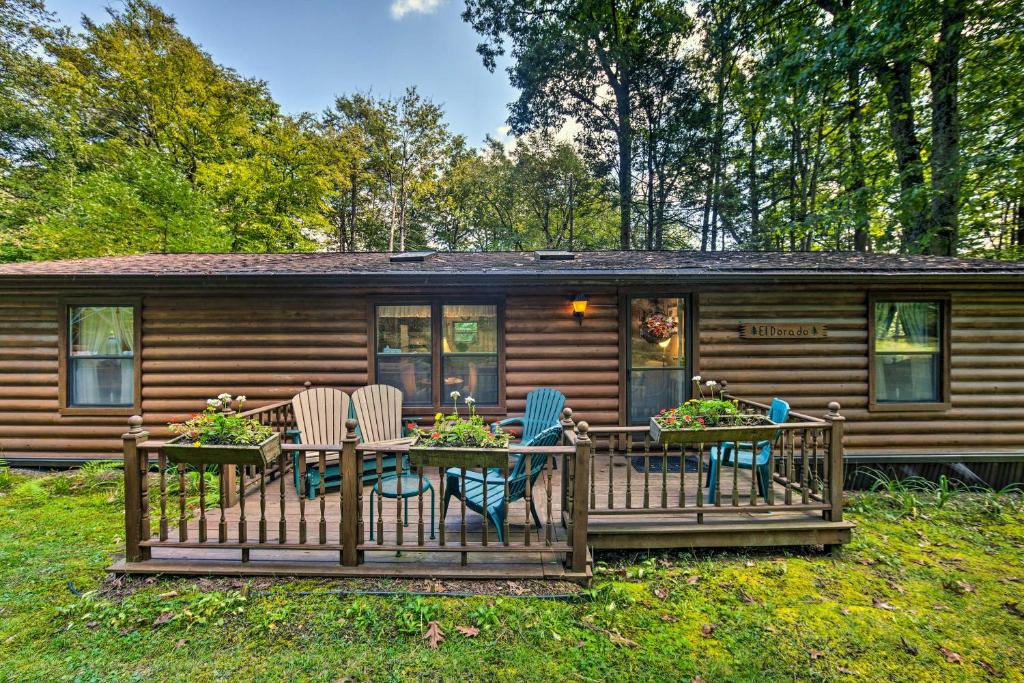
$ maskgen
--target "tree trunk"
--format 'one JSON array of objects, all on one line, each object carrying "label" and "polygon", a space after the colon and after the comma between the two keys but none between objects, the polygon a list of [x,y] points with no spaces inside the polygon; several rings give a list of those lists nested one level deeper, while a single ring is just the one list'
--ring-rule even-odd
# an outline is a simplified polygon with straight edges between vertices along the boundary
[{"label": "tree trunk", "polygon": [[931,74],[932,108],[932,143],[931,164],[932,186],[931,217],[933,231],[928,245],[922,250],[935,255],[954,256],[957,249],[958,217],[960,186],[960,133],[958,103],[959,64],[965,15],[963,0],[945,0],[942,4],[941,33]]},{"label": "tree trunk", "polygon": [[618,187],[620,206],[620,249],[627,250],[631,248],[631,221],[632,179],[631,175],[632,155],[631,103],[629,97],[629,83],[623,78],[615,89],[617,117],[617,133],[619,162],[618,177]]},{"label": "tree trunk", "polygon": [[927,240],[928,227],[926,217],[926,203],[924,195],[924,178],[920,143],[915,132],[912,84],[912,65],[910,60],[902,58],[882,68],[879,75],[885,89],[888,107],[888,116],[900,180],[900,197],[899,218],[903,231],[903,250],[914,252],[922,250],[922,243]]},{"label": "tree trunk", "polygon": [[750,242],[754,249],[761,249],[760,233],[759,194],[758,172],[757,168],[758,158],[758,148],[757,139],[760,126],[760,120],[749,122],[750,130],[749,152],[747,168],[748,180],[748,208],[750,224]]}]

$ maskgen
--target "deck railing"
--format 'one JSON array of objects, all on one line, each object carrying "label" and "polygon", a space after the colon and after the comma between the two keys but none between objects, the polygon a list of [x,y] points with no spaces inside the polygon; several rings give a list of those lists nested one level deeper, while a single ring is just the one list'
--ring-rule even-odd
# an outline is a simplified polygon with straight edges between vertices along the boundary
[{"label": "deck railing", "polygon": [[[198,506],[192,511],[186,503],[185,467],[169,463],[162,442],[150,442],[139,417],[130,418],[130,431],[123,436],[126,480],[126,558],[130,563],[150,559],[154,547],[237,550],[245,563],[253,550],[311,550],[336,552],[340,563],[349,567],[364,563],[366,551],[433,553],[460,553],[464,566],[472,553],[552,553],[563,557],[567,567],[582,573],[587,569],[586,505],[574,505],[574,500],[585,500],[591,446],[585,423],[574,424],[566,409],[562,445],[514,448],[540,470],[536,481],[526,478],[518,501],[509,505],[511,461],[506,457],[482,456],[426,457],[400,444],[358,444],[353,420],[346,421],[346,436],[340,444],[286,444],[276,463],[236,475],[237,466],[222,466],[222,476],[238,481],[237,510],[229,496],[220,495],[215,508],[207,510],[206,479],[199,477]],[[502,538],[479,518],[472,527],[464,499],[452,498],[461,518],[454,534],[444,526],[445,485],[451,477],[463,491],[475,472],[493,492],[485,495],[486,500],[502,497]],[[375,495],[372,508],[364,504],[374,486],[378,492],[385,482],[384,459],[390,455],[409,460],[420,490],[426,477],[435,472],[439,485],[428,508],[426,494],[411,497],[415,513],[407,514],[399,480],[396,498]],[[309,458],[324,472],[329,462],[340,463],[342,487],[337,499],[328,496],[322,476],[313,500],[287,489],[287,473],[294,453],[300,481],[304,482]],[[292,427],[292,419],[280,403],[252,413],[266,416],[274,428],[284,432]],[[565,475],[559,478],[571,490],[567,505],[560,502],[553,475],[557,466]],[[374,466],[369,481],[364,481],[364,463],[367,459]],[[171,477],[180,477],[177,500],[173,500]],[[531,501],[541,523],[538,529],[532,522]],[[154,497],[149,490],[151,484],[159,487]],[[157,532],[151,529],[154,516]]]},{"label": "deck railing", "polygon": [[[594,426],[590,431],[595,445],[589,480],[589,515],[623,515],[696,516],[697,523],[704,523],[706,515],[764,512],[821,512],[824,519],[837,522],[842,520],[843,422],[838,403],[832,403],[823,419],[792,411],[786,424],[734,428],[725,438],[708,433],[706,442],[680,445],[663,445],[652,442],[648,426]],[[761,451],[752,445],[765,440],[773,442],[765,465],[770,479],[762,494],[759,467],[733,467],[731,459],[721,463],[712,488],[708,470],[713,457],[722,461],[722,450]],[[737,398],[745,412],[766,415],[770,406]]]},{"label": "deck railing", "polygon": [[[247,563],[253,550],[333,551],[342,566],[364,564],[367,552],[403,553],[426,560],[431,555],[459,553],[462,564],[490,561],[512,562],[517,554],[557,555],[572,572],[586,573],[588,536],[592,518],[616,516],[649,525],[689,519],[703,525],[708,517],[745,514],[744,523],[756,526],[764,513],[820,514],[825,521],[842,521],[843,419],[835,402],[821,419],[792,411],[786,424],[734,429],[727,440],[709,436],[707,442],[688,446],[662,446],[652,443],[647,427],[590,427],[584,422],[574,423],[571,410],[563,412],[561,445],[512,448],[539,471],[516,491],[509,475],[515,463],[508,457],[427,454],[402,444],[358,444],[354,421],[346,420],[344,437],[339,444],[285,444],[277,461],[264,468],[221,467],[222,493],[214,506],[205,476],[199,478],[197,507],[186,501],[186,467],[170,464],[162,442],[149,441],[140,417],[133,417],[123,438],[125,471],[126,560],[133,563],[150,559],[154,547],[234,550]],[[736,450],[764,438],[774,441],[767,464],[770,484],[762,496],[757,468],[741,470],[723,463],[715,488],[706,483],[711,450],[729,444]],[[457,497],[451,498],[450,527],[444,525],[447,486],[465,491],[473,478],[504,501],[497,518],[501,533]],[[324,473],[330,463],[338,463],[342,484],[339,496],[327,495],[323,478],[310,499],[288,483],[295,476],[304,483],[309,461]],[[280,403],[247,412],[284,435],[295,426],[289,404]],[[385,474],[385,461],[408,458],[413,479],[397,482]],[[738,398],[747,411],[766,413],[769,406]],[[423,494],[409,496],[410,513],[401,487],[410,484]],[[388,496],[375,495],[384,485],[395,486]]]}]

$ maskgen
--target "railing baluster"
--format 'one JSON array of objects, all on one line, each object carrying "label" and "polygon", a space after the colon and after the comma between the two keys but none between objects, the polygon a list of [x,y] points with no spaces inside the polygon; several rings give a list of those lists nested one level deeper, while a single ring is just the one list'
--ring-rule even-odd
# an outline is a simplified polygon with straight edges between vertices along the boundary
[{"label": "railing baluster", "polygon": [[[704,490],[704,474],[703,461],[704,443],[698,444],[697,455],[697,473],[696,504],[701,509],[704,505],[704,499],[705,495]],[[703,514],[697,513],[697,524],[703,524]]]},{"label": "railing baluster", "polygon": [[446,539],[445,532],[446,520],[444,514],[444,504],[446,493],[446,488],[447,482],[446,471],[444,467],[438,467],[439,481],[439,494],[437,499],[438,511],[438,535],[439,545],[443,547],[446,545]]},{"label": "railing baluster", "polygon": [[732,461],[733,469],[732,506],[735,507],[739,505],[738,474],[739,470],[738,462],[739,458],[739,442],[734,440],[733,447],[733,459]]},{"label": "railing baluster", "polygon": [[607,505],[608,509],[614,509],[615,505],[614,500],[614,461],[615,453],[617,449],[615,445],[617,441],[610,435],[607,444],[607,474],[608,478],[607,501]]},{"label": "railing baluster", "polygon": [[260,468],[260,510],[259,533],[259,541],[262,545],[267,542],[266,498],[266,467],[265,465]]},{"label": "railing baluster", "polygon": [[488,469],[484,467],[482,468],[482,489],[484,514],[482,516],[482,546],[488,546],[488,516],[486,512],[489,507],[490,500],[488,496]]},{"label": "railing baluster", "polygon": [[206,471],[205,465],[199,465],[199,530],[198,528],[199,542],[207,542],[207,520],[205,512],[206,506],[206,481],[205,477]]},{"label": "railing baluster", "polygon": [[186,506],[186,492],[187,486],[186,481],[185,464],[178,464],[179,493],[179,540],[183,542],[187,541],[188,536],[187,531]]},{"label": "railing baluster", "polygon": [[808,487],[809,479],[809,474],[808,470],[809,466],[807,448],[808,430],[802,430],[800,446],[801,458],[801,497],[803,505],[809,503],[809,491]]},{"label": "railing baluster", "polygon": [[285,543],[287,534],[286,503],[286,479],[285,475],[286,467],[286,454],[283,449],[278,457],[279,463],[278,467],[279,483],[279,500],[280,508],[279,531],[279,543]]},{"label": "railing baluster", "polygon": [[[523,454],[521,457],[526,458],[531,458],[528,462],[530,467],[525,470],[526,476],[524,491],[524,511],[525,523],[524,542],[528,547],[531,543],[532,521],[530,517],[530,513],[533,495],[531,480],[532,463],[532,455]],[[509,491],[508,476],[509,472],[507,462],[505,468],[504,496],[505,498],[505,529],[504,531],[505,545],[509,545],[508,510]]]},{"label": "railing baluster", "polygon": [[376,525],[377,545],[384,545],[383,497],[379,493],[383,488],[382,484],[383,474],[383,454],[378,450],[375,455],[376,473],[376,482],[375,487],[378,493],[376,499],[377,511],[377,523]]},{"label": "railing baluster", "polygon": [[167,458],[162,448],[158,453],[158,457],[160,508],[159,535],[159,540],[166,541],[168,537],[167,502],[167,487],[166,478]]},{"label": "railing baluster", "polygon": [[686,444],[680,444],[679,447],[680,454],[679,471],[679,495],[678,506],[682,508],[686,506],[686,491],[685,487],[686,471]]},{"label": "railing baluster", "polygon": [[664,443],[661,462],[661,472],[662,476],[661,487],[661,508],[668,508],[668,463],[669,443]]},{"label": "railing baluster", "polygon": [[406,521],[403,512],[404,506],[402,505],[405,501],[402,495],[402,485],[403,481],[400,462],[401,458],[400,454],[396,454],[396,466],[398,470],[397,475],[395,479],[396,491],[395,503],[396,507],[396,545],[402,545],[404,540],[404,525]]},{"label": "railing baluster", "polygon": [[787,432],[783,432],[782,448],[785,460],[786,473],[785,477],[786,481],[785,486],[785,503],[787,506],[792,504],[792,487],[794,472],[792,445],[790,442],[790,448],[787,448],[785,436]]},{"label": "railing baluster", "polygon": [[[423,505],[425,493],[423,483],[423,467],[417,467],[418,479],[418,513],[417,536],[417,543],[420,547],[424,545],[424,510]],[[434,533],[432,528],[432,534]]]},{"label": "railing baluster", "polygon": [[307,484],[307,451],[299,451],[298,459],[299,467],[299,538],[299,544],[307,544],[307,523],[305,511],[306,505],[306,497],[308,489]]},{"label": "railing baluster", "polygon": [[[632,508],[632,490],[631,485],[633,465],[633,444],[632,435],[626,440],[626,494],[625,507],[628,509]],[[645,448],[650,439],[649,434],[644,434]]]},{"label": "railing baluster", "polygon": [[547,514],[546,529],[546,545],[552,545],[554,532],[552,518],[553,520],[553,464],[555,456],[550,455],[546,457],[545,467],[546,471],[546,510]]},{"label": "railing baluster", "polygon": [[590,467],[590,508],[596,508],[596,489],[595,464],[596,458],[591,458]]},{"label": "railing baluster", "polygon": [[[245,543],[247,539],[247,521],[245,511],[245,477],[244,468],[239,465],[237,474],[239,490],[239,513],[240,515],[238,523],[238,539],[240,543]],[[243,548],[242,555],[243,562],[248,559],[248,551]]]},{"label": "railing baluster", "polygon": [[645,510],[650,507],[649,485],[650,471],[650,444],[645,442],[644,465],[643,502],[642,506]]},{"label": "railing baluster", "polygon": [[768,470],[769,474],[767,485],[768,499],[766,502],[770,505],[775,505],[775,484],[776,468],[777,468],[774,444],[769,450]]},{"label": "railing baluster", "polygon": [[326,488],[325,484],[326,476],[326,451],[318,450],[319,482],[318,490],[319,504],[319,512],[320,516],[318,526],[319,544],[326,544],[326,534],[327,530],[326,517]]},{"label": "railing baluster", "polygon": [[[466,516],[465,492],[466,476],[466,471],[465,467],[460,467],[460,509],[461,513],[460,526],[460,545],[465,547],[467,539]],[[464,567],[468,561],[467,552],[461,552],[461,563]],[[486,517],[485,517],[483,524],[486,529]],[[486,510],[486,502],[484,507]]]},{"label": "railing baluster", "polygon": [[[757,464],[757,458],[758,454],[756,441],[752,441],[751,444],[752,448],[751,455],[751,484],[749,502],[751,506],[757,506],[757,483],[758,479]],[[738,452],[737,454],[737,463],[738,461]]]}]

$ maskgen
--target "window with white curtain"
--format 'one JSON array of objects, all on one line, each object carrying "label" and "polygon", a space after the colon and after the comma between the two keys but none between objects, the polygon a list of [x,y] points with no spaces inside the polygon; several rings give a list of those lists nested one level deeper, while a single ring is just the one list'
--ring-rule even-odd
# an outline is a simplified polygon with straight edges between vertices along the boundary
[{"label": "window with white curtain", "polygon": [[943,301],[874,301],[874,337],[871,341],[874,358],[874,395],[876,403],[939,403],[943,401]]},{"label": "window with white curtain", "polygon": [[68,308],[67,351],[67,404],[71,407],[132,407],[135,403],[135,309],[131,306],[105,306],[73,305]]}]

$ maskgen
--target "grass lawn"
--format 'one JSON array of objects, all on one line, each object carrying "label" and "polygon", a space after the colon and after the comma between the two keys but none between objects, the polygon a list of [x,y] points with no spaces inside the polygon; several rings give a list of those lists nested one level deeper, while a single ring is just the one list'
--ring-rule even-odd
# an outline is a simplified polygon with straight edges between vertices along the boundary
[{"label": "grass lawn", "polygon": [[[1024,681],[1024,506],[1015,495],[865,494],[853,499],[854,542],[837,555],[779,552],[693,554],[672,552],[600,559],[593,588],[566,600],[508,595],[472,598],[348,595],[339,589],[367,588],[367,584],[315,581],[149,579],[111,583],[102,570],[123,544],[117,479],[61,475],[29,477],[0,470],[0,681],[428,680],[685,681],[936,681],[991,680]],[[435,620],[444,638],[435,649],[424,635]],[[423,581],[398,587],[423,590]]]}]

